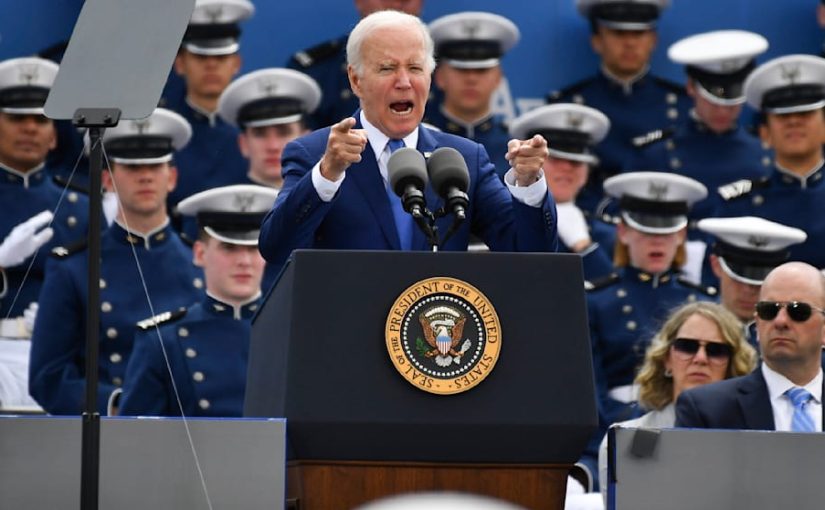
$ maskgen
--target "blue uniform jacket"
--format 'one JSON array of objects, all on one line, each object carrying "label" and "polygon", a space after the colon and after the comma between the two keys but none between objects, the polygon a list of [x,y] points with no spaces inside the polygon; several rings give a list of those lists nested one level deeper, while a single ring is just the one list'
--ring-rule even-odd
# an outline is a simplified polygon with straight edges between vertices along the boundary
[{"label": "blue uniform jacket", "polygon": [[[54,183],[50,174],[42,167],[38,170],[30,171],[26,178],[0,165],[0,202],[4,211],[0,218],[0,242],[9,234],[14,227],[45,210],[49,210],[56,213],[51,225],[54,230],[54,237],[40,249],[35,258],[28,276],[25,276],[31,262],[31,257],[18,266],[1,269],[5,274],[6,284],[3,288],[3,279],[0,275],[0,318],[20,316],[30,303],[37,301],[44,278],[44,271],[48,254],[53,247],[73,243],[86,237],[88,221],[88,196],[68,189],[62,199],[63,189]],[[14,300],[19,288],[19,296]]]},{"label": "blue uniform jacket", "polygon": [[604,179],[620,172],[628,159],[632,157],[635,151],[632,141],[634,137],[673,124],[687,115],[691,105],[690,100],[681,86],[647,73],[627,88],[601,72],[593,76],[549,95],[548,99],[550,103],[572,102],[586,105],[598,109],[610,119],[611,126],[607,136],[594,150],[599,159],[599,165],[593,168],[587,185],[576,200],[584,210],[593,211],[603,195],[602,184]]},{"label": "blue uniform jacket", "polygon": [[507,151],[507,143],[511,139],[503,115],[490,115],[472,124],[463,123],[448,117],[437,104],[431,103],[428,108],[424,121],[447,133],[468,138],[484,145],[491,160],[495,166],[497,174],[502,178],[510,168],[510,164],[505,158]]},{"label": "blue uniform jacket", "polygon": [[740,180],[719,188],[722,201],[714,216],[723,217],[756,216],[804,230],[808,236],[805,243],[790,245],[790,260],[806,262],[818,268],[825,268],[825,215],[822,208],[825,203],[825,183],[822,178],[825,171],[822,166],[803,179],[774,167],[769,177],[758,180]]},{"label": "blue uniform jacket", "polygon": [[194,194],[211,188],[247,182],[248,161],[240,152],[238,145],[238,130],[214,114],[210,117],[192,108],[185,99],[174,104],[170,103],[168,107],[181,115],[190,123],[193,132],[192,137],[188,144],[174,156],[178,172],[178,180],[175,188],[169,195],[167,200],[171,211],[178,202]]},{"label": "blue uniform jacket", "polygon": [[711,217],[722,201],[717,189],[724,184],[741,179],[758,179],[769,174],[771,166],[770,154],[762,146],[759,140],[741,127],[719,134],[707,129],[704,124],[692,118],[686,118],[672,131],[658,130],[647,135],[638,140],[641,149],[625,166],[625,171],[663,171],[687,176],[704,184],[708,190],[708,197],[692,205],[688,218],[695,220]]},{"label": "blue uniform jacket", "polygon": [[604,415],[604,427],[627,418],[632,406],[609,397],[608,391],[613,388],[631,384],[642,361],[646,350],[653,336],[673,309],[689,301],[712,300],[715,291],[692,285],[679,278],[678,273],[674,271],[655,276],[632,267],[626,267],[617,270],[613,275],[593,284],[587,295],[588,310],[597,393]]},{"label": "blue uniform jacket", "polygon": [[311,128],[316,129],[334,124],[348,116],[359,107],[359,99],[351,90],[347,74],[346,51],[347,36],[346,35],[298,52],[291,57],[285,66],[302,72],[313,78],[318,84],[322,92],[321,102],[315,112],[309,116],[308,122]]},{"label": "blue uniform jacket", "polygon": [[[285,149],[282,157],[284,184],[273,208],[263,220],[259,247],[265,259],[280,268],[295,248],[399,250],[400,244],[385,186],[371,147],[365,147],[360,162],[349,167],[341,187],[330,202],[323,202],[314,188],[311,178],[311,169],[320,159],[326,148],[330,128],[324,128],[291,142]],[[542,207],[531,207],[516,201],[499,177],[481,144],[419,126],[418,150],[426,154],[440,147],[453,147],[462,154],[469,167],[470,180],[468,218],[446,244],[443,250],[466,251],[471,230],[494,251],[555,251],[557,247],[555,206],[548,192]],[[442,206],[442,201],[428,185],[425,195],[429,208],[434,211]],[[412,249],[428,250],[424,234],[415,228]],[[449,215],[436,222],[441,233],[445,232],[453,221]]]},{"label": "blue uniform jacket", "polygon": [[[585,280],[593,280],[609,275],[613,270],[613,264],[612,260],[614,247],[616,236],[616,228],[614,223],[605,221],[601,218],[595,218],[591,215],[586,215],[591,240],[599,245],[582,254],[583,271]],[[560,240],[559,243],[559,252],[566,253],[573,253],[573,251]]]},{"label": "blue uniform jacket", "polygon": [[[105,412],[108,398],[115,388],[122,385],[127,363],[132,350],[136,321],[152,315],[152,310],[168,310],[188,306],[203,296],[201,271],[193,265],[191,251],[168,225],[145,237],[130,233],[115,223],[103,232],[101,240],[100,321],[100,340],[98,411]],[[80,414],[85,396],[85,324],[88,299],[87,276],[88,272],[87,251],[83,248],[56,249],[57,258],[50,260],[40,299],[32,343],[29,383],[31,394],[46,411],[52,414]],[[132,247],[139,261],[152,307],[148,304],[137,268]]]},{"label": "blue uniform jacket", "polygon": [[161,316],[159,320],[141,321],[126,374],[126,381],[120,403],[120,415],[180,416],[181,411],[171,383],[155,326],[157,324],[185,416],[242,417],[252,317],[260,305],[260,298],[237,308],[208,296],[203,301],[192,306],[186,311]]}]

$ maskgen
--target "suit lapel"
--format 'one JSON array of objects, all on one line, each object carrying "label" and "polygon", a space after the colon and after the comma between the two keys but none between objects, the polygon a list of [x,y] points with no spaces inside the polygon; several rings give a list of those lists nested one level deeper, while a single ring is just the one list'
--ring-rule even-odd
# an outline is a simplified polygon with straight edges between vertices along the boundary
[{"label": "suit lapel", "polygon": [[773,411],[768,390],[760,368],[759,367],[742,380],[742,383],[739,387],[738,403],[744,420],[744,428],[754,430],[775,430],[775,425],[773,417]]},{"label": "suit lapel", "polygon": [[[347,173],[347,179],[352,179],[363,195],[385,237],[387,244],[393,249],[400,250],[400,243],[387,192],[376,161],[374,151],[369,142],[362,153],[362,161],[351,166]],[[360,110],[353,115],[357,120],[355,130],[363,127],[360,122]]]}]

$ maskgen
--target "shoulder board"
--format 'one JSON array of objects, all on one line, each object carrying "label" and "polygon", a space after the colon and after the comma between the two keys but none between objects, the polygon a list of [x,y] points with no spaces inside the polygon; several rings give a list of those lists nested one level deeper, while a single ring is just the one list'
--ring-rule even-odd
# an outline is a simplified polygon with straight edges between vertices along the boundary
[{"label": "shoulder board", "polygon": [[660,77],[652,76],[653,81],[664,88],[668,89],[673,92],[682,95],[686,95],[686,91],[685,87],[680,84],[676,83]]},{"label": "shoulder board", "polygon": [[60,259],[66,258],[74,254],[85,250],[87,246],[87,239],[83,239],[78,241],[64,246],[60,246],[54,247],[51,251],[50,255],[55,258]]},{"label": "shoulder board", "polygon": [[728,184],[718,187],[717,191],[722,198],[727,201],[748,195],[752,190],[766,187],[769,182],[769,177],[764,177],[756,180],[746,179],[738,180]]},{"label": "shoulder board", "polygon": [[674,133],[674,128],[666,128],[652,131],[639,136],[633,137],[631,141],[634,147],[639,148],[643,148],[656,142],[668,139],[672,137]]},{"label": "shoulder board", "polygon": [[185,316],[187,312],[187,308],[182,308],[176,311],[168,311],[140,321],[135,324],[140,329],[145,331],[158,326],[174,322]]},{"label": "shoulder board", "polygon": [[178,236],[184,244],[191,248],[195,247],[194,246],[195,240],[190,237],[189,235],[184,232],[180,232]]},{"label": "shoulder board", "polygon": [[320,44],[311,48],[297,52],[292,55],[292,59],[300,66],[304,68],[310,67],[320,61],[325,60],[335,55],[338,51],[342,44],[342,39],[335,39]]},{"label": "shoulder board", "polygon": [[89,189],[83,186],[69,181],[63,176],[55,175],[52,181],[60,187],[88,195],[89,193]]},{"label": "shoulder board", "polygon": [[576,93],[594,81],[596,77],[590,77],[574,83],[564,88],[550,92],[546,97],[546,101],[551,103],[557,101],[563,97]]},{"label": "shoulder board", "polygon": [[716,287],[711,286],[707,286],[700,284],[695,283],[689,280],[682,276],[677,278],[679,283],[683,286],[700,292],[708,296],[715,297],[718,293]]},{"label": "shoulder board", "polygon": [[607,287],[616,283],[621,279],[618,273],[612,273],[606,276],[601,277],[591,281],[585,280],[585,291],[592,291],[601,289]]}]

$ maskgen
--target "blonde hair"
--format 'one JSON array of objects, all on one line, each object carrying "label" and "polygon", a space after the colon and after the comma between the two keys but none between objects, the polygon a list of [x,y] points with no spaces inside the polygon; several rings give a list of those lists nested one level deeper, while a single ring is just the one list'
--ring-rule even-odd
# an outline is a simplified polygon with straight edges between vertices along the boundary
[{"label": "blonde hair", "polygon": [[757,357],[755,349],[746,341],[741,321],[729,311],[721,305],[709,302],[697,302],[687,304],[673,310],[664,324],[654,337],[646,352],[643,364],[634,381],[640,386],[639,402],[644,408],[660,410],[673,401],[673,378],[666,375],[665,361],[681,327],[692,315],[699,315],[708,319],[715,323],[719,329],[723,341],[733,348],[725,375],[725,379],[747,374],[755,368]]}]

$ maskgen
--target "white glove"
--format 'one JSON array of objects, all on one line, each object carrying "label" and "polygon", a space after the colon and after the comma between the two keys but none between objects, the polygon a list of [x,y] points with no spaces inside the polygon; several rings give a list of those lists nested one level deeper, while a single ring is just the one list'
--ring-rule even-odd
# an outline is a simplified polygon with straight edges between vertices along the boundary
[{"label": "white glove", "polygon": [[558,234],[563,243],[568,247],[572,249],[576,245],[585,241],[589,244],[590,237],[587,223],[581,210],[572,202],[567,202],[556,205],[558,219],[557,226]]},{"label": "white glove", "polygon": [[20,265],[53,237],[53,229],[49,227],[42,228],[50,223],[53,217],[52,212],[45,210],[13,228],[0,245],[0,267],[8,268]]},{"label": "white glove", "polygon": [[37,302],[31,302],[29,306],[24,310],[23,315],[23,319],[24,325],[30,335],[33,331],[39,306]]}]

